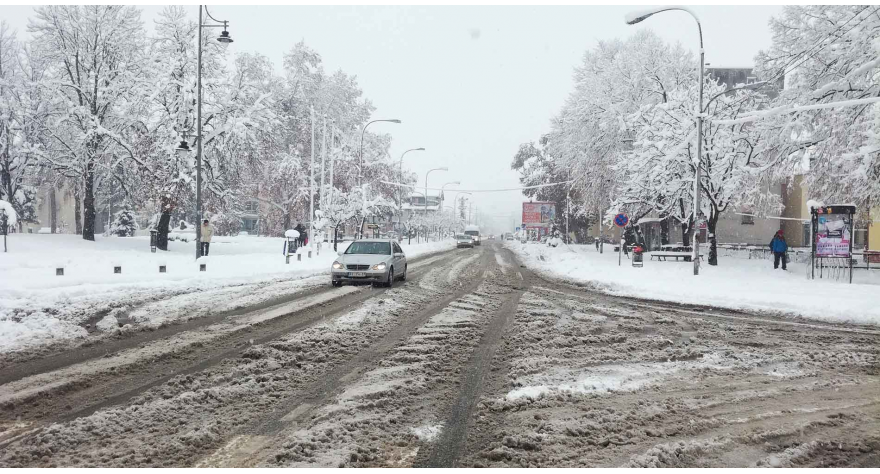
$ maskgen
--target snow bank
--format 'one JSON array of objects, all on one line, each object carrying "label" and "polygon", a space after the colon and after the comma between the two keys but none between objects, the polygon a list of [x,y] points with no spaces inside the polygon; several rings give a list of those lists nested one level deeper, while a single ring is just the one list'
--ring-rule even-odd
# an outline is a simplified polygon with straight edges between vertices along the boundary
[{"label": "snow bank", "polygon": [[593,246],[561,246],[557,248],[508,241],[504,244],[516,253],[524,264],[535,271],[568,282],[590,283],[607,293],[617,295],[788,315],[835,322],[847,322],[880,325],[880,271],[855,270],[852,284],[825,279],[806,280],[806,264],[791,262],[787,271],[773,269],[772,260],[738,258],[719,256],[719,266],[710,266],[704,262],[699,276],[694,276],[692,263],[669,261],[665,262],[651,261],[649,254],[645,254],[644,268],[634,268],[624,255],[623,266],[618,266],[618,254],[612,251],[600,255]]}]

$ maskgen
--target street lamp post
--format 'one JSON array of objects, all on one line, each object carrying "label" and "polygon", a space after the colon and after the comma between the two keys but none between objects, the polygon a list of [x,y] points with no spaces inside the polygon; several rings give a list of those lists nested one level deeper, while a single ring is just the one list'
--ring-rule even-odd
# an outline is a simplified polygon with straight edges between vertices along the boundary
[{"label": "street lamp post", "polygon": [[700,202],[701,192],[700,188],[701,178],[702,138],[703,100],[704,76],[704,49],[701,24],[696,14],[687,7],[661,7],[656,9],[626,15],[626,24],[633,25],[640,22],[655,14],[667,11],[678,10],[683,11],[691,15],[697,23],[700,45],[700,51],[699,97],[699,105],[697,111],[697,159],[695,165],[694,198],[694,225],[692,241],[693,247],[693,253],[694,275],[699,275],[700,264],[698,235],[699,227]]},{"label": "street lamp post", "polygon": [[[422,147],[405,150],[401,155],[400,160],[399,175],[400,175],[398,184],[403,185],[403,180],[402,169],[403,159],[406,154],[412,151],[425,151],[425,148]],[[399,202],[399,222],[402,218],[402,196],[403,186],[398,186]]]},{"label": "street lamp post", "polygon": [[[365,132],[368,126],[373,123],[380,122],[401,123],[401,120],[397,119],[376,119],[378,120],[373,120],[365,124],[362,129],[362,133],[360,142],[359,153],[358,185],[361,189],[363,199],[365,200],[366,191],[363,187],[363,145]],[[363,223],[362,221],[357,233],[361,239],[362,238],[363,230]]]},{"label": "street lamp post", "polygon": [[[431,172],[436,171],[448,171],[448,167],[442,167],[438,168],[434,168],[426,172],[425,181],[425,197],[424,195],[425,203],[425,219],[427,222],[428,208],[428,178]],[[426,228],[426,242],[427,240],[427,230]]]},{"label": "street lamp post", "polygon": [[[197,68],[197,130],[196,134],[197,146],[196,171],[196,258],[201,257],[201,229],[202,209],[201,197],[202,179],[201,175],[203,150],[202,129],[202,121],[201,117],[202,107],[202,28],[224,28],[217,40],[218,42],[226,44],[234,42],[228,32],[228,21],[218,20],[212,17],[205,6],[199,5],[198,45]],[[176,149],[177,153],[186,153],[190,151],[188,144],[184,138]],[[203,13],[214,23],[210,24],[204,23]]]}]

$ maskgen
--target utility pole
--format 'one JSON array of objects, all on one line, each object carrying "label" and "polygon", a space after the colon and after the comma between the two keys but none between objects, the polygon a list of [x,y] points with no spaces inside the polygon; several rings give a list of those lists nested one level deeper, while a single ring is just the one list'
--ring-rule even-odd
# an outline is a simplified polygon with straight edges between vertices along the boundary
[{"label": "utility pole", "polygon": [[325,182],[325,166],[327,154],[327,143],[326,138],[327,126],[326,115],[323,116],[322,141],[322,148],[321,169],[320,178],[319,201],[319,207],[323,212],[324,202],[326,199]]},{"label": "utility pole", "polygon": [[308,238],[310,247],[313,247],[314,235],[314,192],[315,174],[314,170],[315,154],[315,118],[314,109],[310,106],[311,130],[311,136],[310,149],[311,153],[310,168],[310,198],[309,233]]}]

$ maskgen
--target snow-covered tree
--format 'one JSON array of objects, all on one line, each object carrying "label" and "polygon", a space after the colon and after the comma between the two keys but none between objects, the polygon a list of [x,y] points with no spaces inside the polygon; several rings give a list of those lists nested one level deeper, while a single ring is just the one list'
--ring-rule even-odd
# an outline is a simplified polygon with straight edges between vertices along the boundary
[{"label": "snow-covered tree", "polygon": [[610,201],[617,194],[616,189],[622,175],[615,172],[616,165],[622,160],[632,141],[632,126],[628,121],[639,108],[668,101],[670,93],[696,80],[696,62],[691,54],[678,45],[670,46],[650,31],[642,31],[625,40],[602,41],[592,50],[585,52],[581,65],[574,71],[575,87],[559,114],[552,122],[546,149],[558,163],[558,168],[567,170],[575,181],[579,199],[583,204],[576,215],[585,216],[600,214],[609,209]]},{"label": "snow-covered tree", "polygon": [[129,113],[130,106],[139,102],[148,84],[145,72],[145,34],[138,9],[126,6],[67,6],[39,6],[29,28],[47,65],[50,81],[45,81],[62,112],[54,118],[48,129],[51,139],[51,150],[41,156],[54,168],[74,177],[82,186],[83,223],[82,232],[84,240],[94,240],[95,226],[95,180],[98,173],[118,156],[139,159],[124,142],[123,133],[134,125],[137,119]]},{"label": "snow-covered tree", "polygon": [[[880,92],[880,15],[875,5],[792,5],[784,7],[781,15],[771,19],[772,45],[756,57],[756,70],[761,77],[785,77],[785,87],[771,105],[771,109],[783,112],[794,106],[822,105],[879,97]],[[829,202],[853,202],[863,208],[880,201],[880,105],[860,104],[852,106],[813,109],[792,113],[773,114],[765,119],[755,122],[755,127],[761,129],[761,149],[773,158],[773,169],[781,179],[804,173],[812,197]]]},{"label": "snow-covered tree", "polygon": [[135,212],[127,207],[114,213],[114,218],[110,225],[109,231],[111,235],[114,235],[120,237],[132,237],[138,229]]},{"label": "snow-covered tree", "polygon": [[638,217],[653,212],[677,219],[685,232],[693,223],[693,185],[697,162],[701,168],[701,215],[706,217],[710,244],[709,264],[717,265],[716,227],[721,214],[732,206],[747,205],[760,208],[760,212],[766,212],[771,207],[778,211],[778,198],[769,193],[769,176],[766,172],[765,156],[757,149],[758,135],[750,124],[724,125],[714,120],[730,120],[766,106],[766,97],[758,92],[747,90],[726,92],[726,88],[707,77],[704,95],[709,101],[704,106],[704,112],[711,119],[703,123],[703,154],[698,160],[696,154],[696,107],[699,91],[697,84],[670,91],[666,102],[644,106],[629,118],[636,133],[632,152],[615,167],[625,178],[613,207],[625,210]]},{"label": "snow-covered tree", "polygon": [[19,227],[24,222],[36,222],[36,185],[41,177],[37,159],[41,152],[41,144],[44,137],[43,127],[48,111],[48,104],[43,99],[39,85],[44,71],[26,44],[20,44],[5,22],[0,22],[0,198],[9,202],[17,212]]}]

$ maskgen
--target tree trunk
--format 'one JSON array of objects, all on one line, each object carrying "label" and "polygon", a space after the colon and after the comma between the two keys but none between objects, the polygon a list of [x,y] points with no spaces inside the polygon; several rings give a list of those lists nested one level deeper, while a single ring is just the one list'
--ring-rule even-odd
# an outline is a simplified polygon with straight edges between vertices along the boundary
[{"label": "tree trunk", "polygon": [[660,223],[660,235],[661,245],[669,245],[669,222],[668,217],[662,217]]},{"label": "tree trunk", "polygon": [[57,231],[57,209],[56,192],[54,184],[49,191],[49,217],[51,232],[54,235]]},{"label": "tree trunk", "polygon": [[75,233],[81,236],[82,232],[82,224],[81,191],[80,193],[81,185],[78,179],[74,185],[74,192],[75,210]]},{"label": "tree trunk", "polygon": [[692,219],[687,220],[689,221],[682,223],[682,246],[686,246],[690,245],[691,241],[689,237],[690,237],[690,233],[692,226],[693,228],[693,223]]},{"label": "tree trunk", "polygon": [[94,163],[88,163],[84,183],[84,190],[85,194],[83,202],[83,221],[82,234],[84,240],[94,241],[95,222],[96,218],[94,191]]},{"label": "tree trunk", "polygon": [[708,261],[709,265],[718,266],[717,249],[717,241],[715,233],[717,222],[719,217],[717,213],[713,212],[709,217],[707,225],[708,229],[709,251],[709,256]]},{"label": "tree trunk", "polygon": [[165,208],[160,217],[157,227],[157,240],[156,245],[159,250],[168,251],[168,238],[171,215],[172,212],[170,208]]},{"label": "tree trunk", "polygon": [[291,218],[289,208],[287,212],[285,212],[283,224],[283,232],[285,232],[291,228],[290,226]]}]

